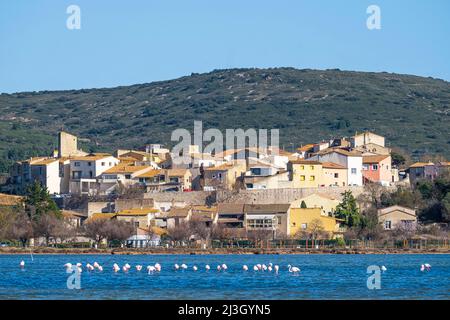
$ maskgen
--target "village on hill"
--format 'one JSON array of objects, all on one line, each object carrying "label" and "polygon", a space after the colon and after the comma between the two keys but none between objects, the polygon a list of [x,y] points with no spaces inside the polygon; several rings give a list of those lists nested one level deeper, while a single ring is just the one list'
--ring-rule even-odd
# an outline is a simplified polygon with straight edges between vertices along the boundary
[{"label": "village on hill", "polygon": [[448,246],[448,223],[450,215],[449,161],[419,162],[404,167],[404,158],[394,157],[383,136],[369,131],[358,133],[349,138],[344,137],[303,145],[292,153],[275,147],[230,149],[215,153],[203,153],[198,145],[190,145],[187,156],[191,161],[177,165],[170,150],[159,144],[146,145],[140,150],[119,149],[112,153],[88,153],[78,149],[78,137],[62,131],[58,133],[58,149],[50,156],[35,157],[17,162],[11,167],[8,180],[1,188],[0,201],[1,220],[0,241],[5,238],[11,244],[57,246],[74,244],[99,247],[112,246],[142,248],[164,246],[192,246],[210,247],[214,242],[245,243],[250,246],[277,241],[292,244],[294,239],[306,247],[311,243],[345,244],[347,240],[375,241],[380,245],[403,246],[435,240],[440,245]]}]

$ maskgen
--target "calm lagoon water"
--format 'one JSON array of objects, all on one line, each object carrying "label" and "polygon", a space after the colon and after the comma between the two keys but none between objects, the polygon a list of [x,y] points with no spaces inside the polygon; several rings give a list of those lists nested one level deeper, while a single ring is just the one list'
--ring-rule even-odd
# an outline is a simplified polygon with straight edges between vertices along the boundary
[{"label": "calm lagoon water", "polygon": [[[315,255],[112,255],[33,255],[33,261],[30,255],[0,255],[0,299],[209,299],[450,299],[450,255]],[[63,266],[67,262],[74,264],[78,262],[92,264],[96,261],[104,267],[104,272],[91,272],[83,271],[81,275],[81,290],[68,290],[67,285],[68,275]],[[370,265],[386,266],[388,270],[381,275],[381,290],[371,290],[367,289],[367,267]],[[270,263],[281,265],[279,275],[267,272],[242,271],[242,265],[247,264],[250,269],[257,263]],[[162,272],[148,275],[146,271],[137,272],[134,267],[137,263],[145,266],[159,262],[162,266]],[[128,273],[113,273],[112,268],[113,263],[117,263],[121,266],[128,263],[133,267]],[[296,276],[286,270],[288,264],[302,268],[301,274]],[[189,269],[182,271],[173,271],[174,263],[189,265]],[[419,266],[426,262],[432,265],[431,272],[421,272]],[[217,272],[214,267],[225,262],[229,269],[224,272]],[[19,262],[23,259],[27,265],[23,271],[19,267]],[[203,267],[208,263],[213,269],[207,272]],[[191,270],[194,264],[200,267],[198,271]]]}]

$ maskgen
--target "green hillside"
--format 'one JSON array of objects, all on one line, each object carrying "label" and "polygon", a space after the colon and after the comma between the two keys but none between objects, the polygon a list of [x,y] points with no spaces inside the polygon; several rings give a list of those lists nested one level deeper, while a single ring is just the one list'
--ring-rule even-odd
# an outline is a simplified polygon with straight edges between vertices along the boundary
[{"label": "green hillside", "polygon": [[89,151],[111,151],[117,147],[140,147],[147,143],[169,143],[172,129],[183,128],[193,131],[193,120],[203,120],[204,127],[231,128],[279,128],[281,142],[287,149],[306,143],[337,136],[350,136],[356,131],[369,129],[386,136],[389,145],[400,147],[417,158],[425,154],[438,153],[450,158],[450,83],[442,80],[400,74],[353,72],[334,70],[301,70],[290,68],[271,69],[241,69],[219,70],[204,74],[194,74],[174,80],[112,88],[58,91],[27,92],[0,95],[0,171],[4,171],[12,161],[39,154],[48,154],[56,144],[56,132],[62,128],[86,139],[82,144],[83,149]]}]

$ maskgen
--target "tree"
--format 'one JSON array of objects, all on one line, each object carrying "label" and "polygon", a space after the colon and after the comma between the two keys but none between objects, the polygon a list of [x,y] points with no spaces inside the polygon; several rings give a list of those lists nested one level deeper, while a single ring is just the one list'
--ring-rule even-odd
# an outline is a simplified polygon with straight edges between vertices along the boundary
[{"label": "tree", "polygon": [[87,221],[83,226],[83,232],[85,236],[91,239],[95,242],[96,245],[98,245],[110,235],[109,224],[109,220],[106,218],[100,218],[96,219],[92,219]]},{"label": "tree", "polygon": [[33,231],[32,224],[29,217],[25,212],[21,211],[22,212],[18,212],[14,220],[9,229],[7,234],[9,239],[19,240],[24,248],[29,239],[33,237]]},{"label": "tree", "polygon": [[197,238],[207,241],[210,239],[211,235],[211,228],[207,227],[204,221],[199,220],[201,219],[192,218],[188,223],[188,225],[192,235],[193,235]]},{"label": "tree", "polygon": [[308,225],[307,230],[310,234],[311,239],[316,239],[323,236],[325,232],[324,230],[323,222],[319,219],[313,219]]},{"label": "tree", "polygon": [[188,241],[191,235],[191,234],[188,223],[184,222],[182,222],[175,226],[170,228],[168,228],[168,235],[172,240],[177,241]]},{"label": "tree", "polygon": [[51,198],[47,188],[42,186],[38,181],[34,181],[32,184],[27,187],[25,201],[24,201],[27,212],[31,220],[38,220],[41,215],[46,214],[53,214],[58,217],[62,217],[61,212],[54,201]]},{"label": "tree", "polygon": [[307,206],[304,200],[302,200],[300,207],[304,209],[308,207]]},{"label": "tree", "polygon": [[358,226],[360,223],[361,216],[355,199],[351,191],[345,191],[341,194],[343,198],[336,208],[335,217],[345,220],[345,224],[350,227],[354,226]]},{"label": "tree", "polygon": [[0,207],[0,239],[4,239],[7,238],[8,232],[9,229],[14,221],[14,217],[15,215],[12,208],[10,207]]},{"label": "tree", "polygon": [[34,236],[44,237],[48,247],[50,238],[55,237],[58,226],[64,222],[51,214],[42,214],[36,218],[32,222],[33,224]]},{"label": "tree", "polygon": [[110,241],[116,240],[123,244],[123,242],[129,238],[135,233],[135,229],[133,225],[130,223],[125,221],[113,220],[108,220],[107,224],[106,225],[106,238]]},{"label": "tree", "polygon": [[405,164],[406,163],[406,159],[404,155],[400,153],[394,151],[392,152],[391,153],[392,165],[396,167],[398,167]]}]

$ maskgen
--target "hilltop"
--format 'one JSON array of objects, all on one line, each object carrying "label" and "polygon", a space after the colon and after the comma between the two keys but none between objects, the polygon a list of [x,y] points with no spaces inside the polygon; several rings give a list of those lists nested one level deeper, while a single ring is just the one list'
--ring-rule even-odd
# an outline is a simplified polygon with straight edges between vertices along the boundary
[{"label": "hilltop", "polygon": [[449,112],[450,108],[450,83],[437,79],[388,73],[374,73],[333,70],[301,70],[290,68],[240,69],[218,70],[202,74],[194,74],[173,80],[109,88],[56,91],[26,92],[0,95],[0,172],[4,172],[13,161],[35,155],[49,154],[56,145],[56,132],[62,128],[81,137],[81,147],[87,151],[111,151],[116,147],[131,148],[140,147],[147,143],[164,143],[170,146],[170,133],[177,128],[184,128],[193,131],[193,120],[203,120],[204,129],[215,127],[220,129],[233,128],[279,128],[281,144],[289,150],[298,145],[338,136],[351,136],[357,131],[371,130],[386,137],[389,146],[395,146],[417,157],[427,154],[439,154],[450,158]]}]

